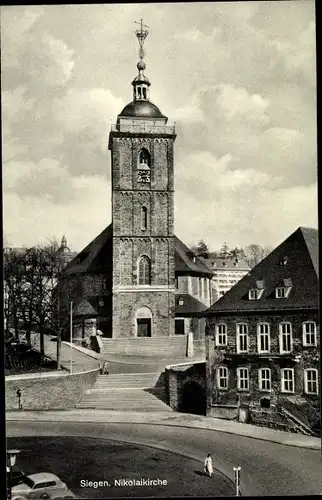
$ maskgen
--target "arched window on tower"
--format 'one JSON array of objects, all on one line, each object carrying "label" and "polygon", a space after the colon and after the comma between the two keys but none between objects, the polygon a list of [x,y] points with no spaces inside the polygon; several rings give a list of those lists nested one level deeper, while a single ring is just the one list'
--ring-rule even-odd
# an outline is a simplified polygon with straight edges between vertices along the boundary
[{"label": "arched window on tower", "polygon": [[147,208],[148,207],[143,206],[141,209],[141,230],[147,230],[148,217]]},{"label": "arched window on tower", "polygon": [[138,265],[138,285],[150,285],[151,283],[151,264],[150,260],[147,256],[143,255],[140,259]]},{"label": "arched window on tower", "polygon": [[140,150],[139,155],[139,164],[139,168],[144,167],[142,168],[150,167],[151,161],[151,157],[149,151],[146,149],[144,148]]},{"label": "arched window on tower", "polygon": [[150,172],[151,160],[151,156],[148,150],[144,148],[142,149],[141,149],[138,155],[137,176],[137,182],[145,184],[150,184]]}]

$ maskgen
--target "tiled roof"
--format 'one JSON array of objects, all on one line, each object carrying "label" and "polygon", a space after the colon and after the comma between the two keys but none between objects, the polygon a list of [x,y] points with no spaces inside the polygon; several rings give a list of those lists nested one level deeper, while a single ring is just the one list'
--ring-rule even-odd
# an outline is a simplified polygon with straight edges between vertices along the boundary
[{"label": "tiled roof", "polygon": [[[112,272],[112,223],[107,227],[90,243],[68,263],[64,270],[64,274],[71,274],[99,272],[108,274]],[[212,275],[212,271],[197,257],[193,260],[194,255],[191,251],[180,239],[175,236],[175,271],[181,273],[188,273],[204,275]]]},{"label": "tiled roof", "polygon": [[75,305],[73,309],[73,315],[74,317],[85,316],[90,317],[97,316],[98,314],[91,304],[85,299],[80,299],[75,301]]},{"label": "tiled roof", "polygon": [[319,250],[318,231],[314,229],[304,227],[300,227],[301,230],[308,249],[312,262],[313,265],[317,275],[319,278]]},{"label": "tiled roof", "polygon": [[105,273],[111,272],[112,266],[112,223],[102,231],[102,232],[68,263],[64,270],[64,274],[72,274],[98,272]]},{"label": "tiled roof", "polygon": [[[197,313],[204,311],[207,307],[201,302],[195,298],[188,294],[181,294],[177,293],[176,296],[175,314],[178,315],[183,314],[181,315]],[[180,299],[182,299],[183,303],[181,306],[179,303]]]},{"label": "tiled roof", "polygon": [[[205,315],[235,311],[261,311],[265,310],[278,311],[293,310],[297,308],[305,309],[318,308],[318,230],[300,227],[258,264],[245,276],[206,311]],[[291,283],[291,289],[287,298],[275,299],[275,290],[276,286],[286,286],[285,283]],[[249,300],[248,295],[250,289],[259,288],[258,283],[263,281],[264,288],[260,300]]]},{"label": "tiled roof", "polygon": [[175,269],[176,273],[188,273],[208,275],[212,276],[213,273],[201,259],[194,255],[194,254],[179,238],[175,236]]},{"label": "tiled roof", "polygon": [[247,263],[241,259],[231,258],[213,258],[212,259],[210,255],[208,259],[200,257],[201,259],[208,267],[214,271],[219,270],[248,270],[250,269]]}]

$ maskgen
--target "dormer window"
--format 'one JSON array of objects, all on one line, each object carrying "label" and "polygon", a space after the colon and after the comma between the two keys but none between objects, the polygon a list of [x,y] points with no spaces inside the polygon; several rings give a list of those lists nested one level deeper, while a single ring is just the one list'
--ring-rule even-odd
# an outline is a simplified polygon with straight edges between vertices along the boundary
[{"label": "dormer window", "polygon": [[179,306],[183,306],[184,302],[184,301],[182,297],[181,296],[178,300],[178,304]]},{"label": "dormer window", "polygon": [[282,287],[277,287],[279,288],[276,288],[275,292],[276,292],[275,294],[276,298],[285,298],[286,296],[286,288]]},{"label": "dormer window", "polygon": [[263,291],[263,289],[254,288],[249,290],[249,294],[248,296],[249,300],[259,300],[261,298]]},{"label": "dormer window", "polygon": [[279,299],[288,298],[292,286],[292,282],[290,278],[286,279],[283,279],[283,283],[275,289],[275,298]]}]

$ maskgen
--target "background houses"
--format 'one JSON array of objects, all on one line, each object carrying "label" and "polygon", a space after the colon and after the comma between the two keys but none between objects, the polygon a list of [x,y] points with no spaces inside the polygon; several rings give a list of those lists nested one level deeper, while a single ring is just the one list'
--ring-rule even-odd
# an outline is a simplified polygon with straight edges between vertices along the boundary
[{"label": "background houses", "polygon": [[214,302],[224,295],[229,290],[249,272],[250,268],[246,262],[241,258],[237,256],[235,257],[224,257],[213,255],[210,253],[208,258],[202,258],[203,262],[211,269],[213,273],[211,285],[212,285],[212,302]]}]

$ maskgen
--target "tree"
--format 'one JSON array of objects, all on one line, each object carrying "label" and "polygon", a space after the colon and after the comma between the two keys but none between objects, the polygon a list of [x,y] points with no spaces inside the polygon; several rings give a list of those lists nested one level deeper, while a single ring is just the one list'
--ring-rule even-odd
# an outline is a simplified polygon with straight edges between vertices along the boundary
[{"label": "tree", "polygon": [[250,268],[252,268],[264,259],[271,251],[272,250],[268,247],[264,247],[258,244],[251,244],[241,249],[241,255],[242,257],[246,262]]},{"label": "tree", "polygon": [[222,246],[220,252],[220,257],[223,258],[229,258],[230,254],[229,248],[226,241],[225,241]]},{"label": "tree", "polygon": [[208,258],[209,256],[209,249],[207,245],[202,238],[198,243],[197,245],[192,246],[191,250],[198,256],[205,258]]},{"label": "tree", "polygon": [[27,343],[31,344],[31,332],[37,328],[40,336],[40,350],[44,355],[44,332],[57,335],[57,368],[60,369],[60,360],[61,340],[63,333],[68,327],[69,323],[68,306],[61,304],[61,296],[57,284],[61,278],[64,265],[62,256],[58,250],[58,242],[53,240],[46,247],[34,247],[27,249],[5,249],[4,254],[5,317],[6,329],[6,335],[10,336],[10,331],[13,327],[16,338],[19,338],[19,333],[22,328],[26,331]]}]

